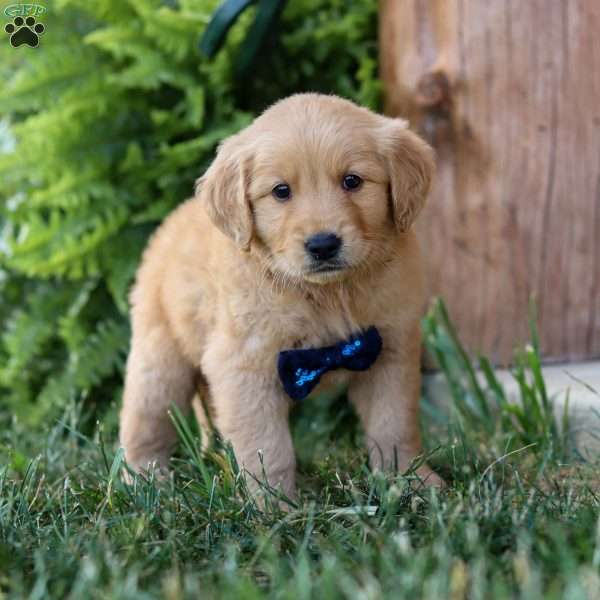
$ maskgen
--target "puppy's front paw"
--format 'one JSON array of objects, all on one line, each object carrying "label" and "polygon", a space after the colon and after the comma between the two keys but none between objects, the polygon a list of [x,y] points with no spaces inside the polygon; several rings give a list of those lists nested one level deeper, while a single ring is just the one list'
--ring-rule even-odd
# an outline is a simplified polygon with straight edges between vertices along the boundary
[{"label": "puppy's front paw", "polygon": [[259,479],[247,471],[245,473],[246,489],[260,510],[264,512],[271,512],[272,510],[286,512],[294,511],[297,498],[295,485],[293,475],[284,480],[272,485],[263,479]]},{"label": "puppy's front paw", "polygon": [[425,465],[426,466],[419,467],[414,473],[419,479],[422,484],[428,487],[434,487],[442,489],[447,486],[446,482],[436,473],[429,467]]},{"label": "puppy's front paw", "polygon": [[295,510],[295,506],[296,500],[295,496],[284,498],[270,492],[262,491],[252,493],[257,506],[262,512],[267,513],[276,512],[280,511],[285,513],[289,513]]},{"label": "puppy's front paw", "polygon": [[124,469],[122,471],[124,481],[130,485],[134,482],[134,477],[131,472],[132,471],[146,478],[151,478],[152,476],[155,480],[162,481],[167,480],[170,474],[170,470],[164,461],[158,461],[152,458],[145,460],[138,460],[134,462],[127,461],[127,464],[130,470]]}]

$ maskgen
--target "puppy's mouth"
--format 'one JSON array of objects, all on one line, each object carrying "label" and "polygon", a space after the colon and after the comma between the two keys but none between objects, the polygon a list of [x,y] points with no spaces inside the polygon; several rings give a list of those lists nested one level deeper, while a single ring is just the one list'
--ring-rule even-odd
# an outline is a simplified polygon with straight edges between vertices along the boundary
[{"label": "puppy's mouth", "polygon": [[318,264],[313,266],[309,269],[309,273],[313,274],[316,273],[327,273],[339,271],[344,269],[345,265],[338,263],[332,263],[328,264]]},{"label": "puppy's mouth", "polygon": [[338,261],[327,261],[329,262],[318,263],[314,263],[309,266],[305,272],[305,278],[314,281],[324,281],[338,278],[346,269],[348,265],[346,263]]}]

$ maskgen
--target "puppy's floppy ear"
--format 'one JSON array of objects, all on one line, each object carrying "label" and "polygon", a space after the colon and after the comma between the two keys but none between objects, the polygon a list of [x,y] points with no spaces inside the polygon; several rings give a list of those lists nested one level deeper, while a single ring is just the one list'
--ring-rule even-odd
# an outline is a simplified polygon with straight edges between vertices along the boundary
[{"label": "puppy's floppy ear", "polygon": [[239,136],[232,136],[220,144],[216,158],[201,178],[196,181],[195,192],[196,197],[202,202],[209,217],[215,226],[231,239],[244,251],[249,251],[253,230],[253,222],[248,193],[248,186],[251,164],[251,156],[239,141]]},{"label": "puppy's floppy ear", "polygon": [[379,135],[379,139],[386,162],[389,176],[391,201],[394,221],[398,230],[403,233],[408,230],[422,209],[430,189],[433,175],[435,171],[435,163],[433,149],[417,135],[408,129],[408,123],[401,119],[384,118],[384,122]]}]

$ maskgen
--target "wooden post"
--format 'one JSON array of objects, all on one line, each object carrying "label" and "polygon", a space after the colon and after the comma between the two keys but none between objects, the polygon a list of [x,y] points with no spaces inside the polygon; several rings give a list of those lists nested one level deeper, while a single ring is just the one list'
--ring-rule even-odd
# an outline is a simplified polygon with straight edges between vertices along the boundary
[{"label": "wooden post", "polygon": [[489,354],[497,363],[509,363],[515,346],[526,341],[529,296],[536,298],[543,354],[547,361],[600,358],[600,37],[600,3],[596,0],[380,0],[381,72],[385,87],[385,101],[387,114],[408,117],[412,125],[430,140],[438,152],[438,174],[435,189],[421,225],[425,242],[432,293],[443,295],[469,349]]}]

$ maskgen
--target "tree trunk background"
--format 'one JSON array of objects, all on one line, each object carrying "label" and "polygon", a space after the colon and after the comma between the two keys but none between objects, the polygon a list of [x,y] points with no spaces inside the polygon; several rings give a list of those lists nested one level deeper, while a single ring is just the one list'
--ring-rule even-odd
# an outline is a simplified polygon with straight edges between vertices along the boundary
[{"label": "tree trunk background", "polygon": [[469,350],[484,352],[500,364],[510,362],[515,346],[528,340],[528,306],[531,295],[536,299],[543,356],[547,361],[599,358],[600,354],[600,4],[597,0],[380,0],[380,52],[387,114],[405,117],[438,151],[438,171],[434,191],[420,224],[429,265],[431,293],[443,296]]}]

